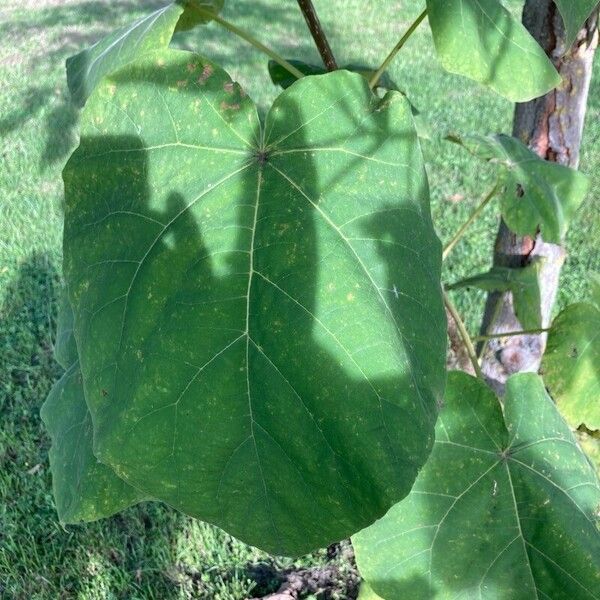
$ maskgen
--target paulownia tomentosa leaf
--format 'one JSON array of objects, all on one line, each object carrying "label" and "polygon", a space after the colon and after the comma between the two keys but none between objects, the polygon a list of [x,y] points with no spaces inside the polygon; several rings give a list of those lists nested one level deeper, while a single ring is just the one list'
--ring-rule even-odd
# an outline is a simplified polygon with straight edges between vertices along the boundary
[{"label": "paulownia tomentosa leaf", "polygon": [[133,486],[189,514],[217,524],[246,541],[277,554],[300,554],[342,538],[373,521],[408,492],[431,447],[437,404],[443,392],[446,336],[440,289],[441,249],[430,219],[427,182],[408,102],[395,91],[377,99],[361,76],[343,71],[302,79],[278,96],[262,127],[254,105],[220,68],[197,55],[168,49],[145,58],[107,78],[91,96],[83,114],[81,144],[65,168],[65,275],[75,316],[75,330],[88,405],[94,421],[94,454]]},{"label": "paulownia tomentosa leaf", "polygon": [[73,314],[67,299],[63,297],[60,308],[55,351],[57,361],[67,369],[62,377],[53,387],[41,410],[41,415],[53,441],[49,454],[56,508],[61,522],[72,523],[107,517],[143,499],[144,495],[127,484],[114,473],[111,468],[99,462],[92,452],[92,440],[93,434],[91,418],[85,400],[82,380],[72,328]]},{"label": "paulownia tomentosa leaf", "polygon": [[448,290],[475,287],[487,291],[512,292],[515,313],[524,329],[536,329],[542,327],[541,306],[541,295],[539,283],[539,272],[540,262],[536,261],[523,268],[515,268],[493,267],[490,271],[467,278],[448,286]]},{"label": "paulownia tomentosa leaf", "polygon": [[561,78],[544,51],[520,22],[513,18],[500,0],[427,0],[428,17],[436,50],[443,67],[450,72],[465,76],[486,85],[511,101],[522,102],[541,96],[560,84]]},{"label": "paulownia tomentosa leaf", "polygon": [[542,367],[546,383],[551,394],[558,404],[562,413],[571,425],[576,428],[583,424],[590,430],[600,430],[600,306],[582,302],[567,306],[554,320],[548,338],[547,348],[542,361]]},{"label": "paulownia tomentosa leaf", "polygon": [[566,49],[569,49],[575,40],[579,31],[596,6],[598,5],[598,0],[555,0],[564,21],[566,36]]},{"label": "paulownia tomentosa leaf", "polygon": [[196,25],[210,20],[205,13],[196,9],[202,9],[217,13],[222,9],[225,0],[177,0],[171,4],[163,7],[129,25],[123,27],[104,37],[91,47],[68,59],[66,65],[68,87],[75,103],[82,107],[93,90],[104,76],[122,67],[147,53],[166,48],[169,44],[175,31],[190,29]]},{"label": "paulownia tomentosa leaf", "polygon": [[434,450],[408,497],[397,505],[381,520],[352,538],[360,571],[374,591],[386,600],[466,598],[525,600],[536,598],[591,600],[597,598],[600,587],[600,532],[598,528],[598,509],[600,502],[600,484],[596,474],[577,445],[570,430],[546,392],[541,378],[534,374],[518,374],[508,379],[503,413],[500,403],[484,383],[463,373],[450,373],[444,408],[437,423]]},{"label": "paulownia tomentosa leaf", "polygon": [[504,190],[501,200],[501,207],[503,219],[511,230],[519,235],[535,236],[539,230],[545,242],[562,243],[572,218],[584,199],[589,187],[589,179],[583,173],[559,164],[543,160],[519,140],[513,137],[500,134],[491,136],[468,136],[461,138],[450,136],[449,140],[462,145],[475,156],[499,165],[504,181]]}]

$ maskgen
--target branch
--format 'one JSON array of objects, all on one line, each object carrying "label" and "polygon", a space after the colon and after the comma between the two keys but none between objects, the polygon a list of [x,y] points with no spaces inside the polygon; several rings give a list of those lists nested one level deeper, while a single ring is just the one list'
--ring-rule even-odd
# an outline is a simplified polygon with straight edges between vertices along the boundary
[{"label": "branch", "polygon": [[298,4],[303,14],[314,41],[325,65],[328,71],[338,70],[338,66],[326,36],[322,28],[317,14],[313,5],[312,0],[298,0]]},{"label": "branch", "polygon": [[469,358],[478,377],[485,380],[478,361],[474,346],[463,322],[455,306],[445,290],[443,290],[443,297],[445,306],[455,322],[457,329],[466,350]]}]

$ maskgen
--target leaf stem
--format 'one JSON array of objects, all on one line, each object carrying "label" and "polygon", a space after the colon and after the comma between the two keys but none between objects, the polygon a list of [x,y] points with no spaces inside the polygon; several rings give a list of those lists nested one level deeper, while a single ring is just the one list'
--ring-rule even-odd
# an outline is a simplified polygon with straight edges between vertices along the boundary
[{"label": "leaf stem", "polygon": [[485,380],[483,373],[479,364],[473,343],[470,337],[457,309],[445,290],[442,290],[444,302],[445,306],[455,322],[459,334],[467,352],[469,359],[473,366],[475,372],[478,377]]},{"label": "leaf stem", "polygon": [[369,82],[369,85],[371,89],[375,88],[379,80],[396,55],[402,48],[427,15],[427,9],[425,9],[412,24],[385,59],[377,71],[373,75]]},{"label": "leaf stem", "polygon": [[211,11],[195,6],[194,10],[210,18],[242,39],[246,41],[270,57],[298,79],[302,78],[304,74],[274,51],[263,44],[247,32],[239,28],[235,25],[216,14]]},{"label": "leaf stem", "polygon": [[319,19],[313,4],[311,0],[297,0],[300,8],[317,48],[328,71],[338,70],[338,66],[326,36],[323,30]]},{"label": "leaf stem", "polygon": [[472,337],[473,341],[483,341],[500,338],[507,337],[512,337],[541,334],[549,332],[552,328],[541,328],[537,329],[526,330],[516,331],[502,332],[491,334],[480,335],[473,338]]},{"label": "leaf stem", "polygon": [[445,260],[461,239],[466,231],[470,226],[480,215],[484,209],[499,191],[500,187],[499,181],[497,182],[492,190],[489,192],[467,220],[459,229],[452,239],[443,249],[442,260]]}]

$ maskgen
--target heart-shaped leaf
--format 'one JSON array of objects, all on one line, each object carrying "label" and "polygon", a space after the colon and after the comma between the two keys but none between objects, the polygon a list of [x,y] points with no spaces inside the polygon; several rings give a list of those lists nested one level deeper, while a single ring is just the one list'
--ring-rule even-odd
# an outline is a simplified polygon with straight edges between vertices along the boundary
[{"label": "heart-shaped leaf", "polygon": [[344,71],[301,79],[277,98],[262,128],[254,105],[219,67],[191,53],[167,50],[147,57],[103,80],[83,112],[81,144],[65,168],[65,275],[75,316],[75,330],[87,401],[93,417],[95,454],[135,487],[187,513],[219,525],[248,542],[278,554],[300,554],[342,538],[373,521],[408,492],[432,445],[437,403],[443,394],[446,335],[440,287],[441,249],[430,219],[427,180],[408,102],[396,91],[378,99],[361,76]]},{"label": "heart-shaped leaf", "polygon": [[570,48],[576,38],[579,31],[596,6],[598,5],[598,0],[555,0],[564,21],[566,36],[566,49]]},{"label": "heart-shaped leaf", "polygon": [[144,499],[143,495],[115,475],[111,468],[99,462],[92,453],[92,440],[93,434],[91,417],[85,402],[83,385],[72,328],[73,315],[68,302],[64,298],[60,307],[55,354],[62,365],[69,361],[69,366],[63,376],[53,387],[41,410],[41,415],[53,441],[49,454],[55,502],[60,521],[64,523],[74,523],[107,517]]},{"label": "heart-shaped leaf", "polygon": [[591,430],[600,430],[600,308],[586,303],[578,303],[566,307],[553,322],[542,364],[545,380],[551,394],[558,404],[561,411],[572,426],[576,428],[583,423]]},{"label": "heart-shaped leaf", "polygon": [[460,281],[448,286],[448,290],[470,287],[475,287],[485,291],[512,292],[515,313],[521,324],[526,329],[537,329],[542,327],[541,306],[541,296],[539,282],[539,270],[541,262],[537,261],[525,267],[517,269],[494,267],[489,271]]},{"label": "heart-shaped leaf", "polygon": [[463,146],[475,156],[498,165],[505,180],[505,185],[502,197],[502,215],[508,227],[519,235],[535,236],[539,230],[546,242],[561,243],[567,231],[571,220],[584,199],[589,187],[589,180],[585,175],[578,171],[556,163],[543,160],[518,139],[504,135],[468,136],[462,137],[450,136],[446,139]]},{"label": "heart-shaped leaf", "polygon": [[147,53],[159,50],[168,46],[176,29],[189,29],[198,24],[210,20],[206,13],[196,9],[202,9],[217,13],[223,6],[225,0],[177,0],[176,2],[161,8],[129,25],[120,28],[103,38],[91,47],[68,59],[66,65],[68,86],[74,102],[82,107],[91,93],[104,76],[126,65]]},{"label": "heart-shaped leaf", "polygon": [[465,76],[486,85],[511,101],[522,102],[541,96],[560,84],[561,78],[543,50],[520,22],[516,21],[499,0],[427,0],[428,16],[437,53],[444,68],[450,72]]},{"label": "heart-shaped leaf", "polygon": [[600,578],[600,532],[598,528],[598,507],[600,503],[600,485],[598,478],[545,390],[542,380],[535,374],[518,374],[508,379],[503,414],[500,403],[484,383],[463,373],[450,373],[445,406],[437,423],[435,449],[408,497],[393,508],[382,520],[352,538],[360,571],[376,594],[387,600],[405,599],[462,598],[529,600],[536,598],[593,599],[598,597]]}]

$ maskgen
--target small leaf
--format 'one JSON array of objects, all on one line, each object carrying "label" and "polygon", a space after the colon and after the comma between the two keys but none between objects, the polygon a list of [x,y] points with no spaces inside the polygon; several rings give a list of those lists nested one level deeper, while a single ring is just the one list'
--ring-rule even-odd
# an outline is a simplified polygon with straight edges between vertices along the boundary
[{"label": "small leaf", "polygon": [[486,85],[511,101],[522,102],[541,96],[560,84],[561,78],[543,50],[520,22],[516,21],[499,0],[427,0],[428,16],[437,53],[444,68],[450,72],[465,76]]},{"label": "small leaf", "polygon": [[538,229],[546,242],[561,243],[567,231],[571,220],[584,199],[589,186],[589,179],[580,172],[562,165],[542,159],[516,138],[504,135],[493,136],[467,136],[463,138],[448,136],[449,140],[464,146],[468,151],[480,158],[498,165],[505,178],[505,188],[502,197],[502,215],[508,227],[519,235],[536,236]]},{"label": "small leaf", "polygon": [[566,307],[553,322],[542,364],[546,385],[568,422],[575,428],[583,423],[591,430],[600,429],[600,308],[586,303],[578,303]]},{"label": "small leaf", "polygon": [[41,409],[41,415],[52,439],[49,455],[55,502],[60,521],[64,523],[74,523],[94,520],[110,516],[144,499],[144,495],[128,485],[114,473],[112,469],[100,463],[92,453],[93,435],[91,417],[85,402],[83,386],[72,329],[73,313],[67,300],[63,298],[59,314],[58,332],[55,353],[59,362],[71,361],[70,366],[60,380],[54,385]]},{"label": "small leaf", "polygon": [[476,287],[485,291],[512,292],[515,313],[524,329],[537,329],[542,327],[541,316],[541,300],[539,282],[539,274],[540,262],[537,261],[523,268],[517,269],[498,267],[493,267],[489,272],[473,276],[448,286],[448,290],[470,287]]},{"label": "small leaf", "polygon": [[218,525],[251,544],[279,554],[301,554],[343,538],[376,519],[408,491],[431,449],[435,419],[445,380],[446,327],[440,289],[441,249],[431,222],[427,179],[408,101],[396,91],[377,98],[363,77],[344,70],[302,79],[278,96],[262,126],[254,104],[220,67],[193,53],[165,50],[148,56],[104,79],[88,101],[82,116],[81,144],[65,168],[65,275],[75,316],[75,330],[87,400],[94,422],[94,454],[138,489],[189,514]]},{"label": "small leaf", "polygon": [[66,65],[68,86],[74,102],[79,106],[83,106],[91,93],[104,76],[126,65],[147,53],[166,48],[171,41],[174,31],[189,29],[196,25],[211,20],[197,11],[196,7],[207,9],[217,13],[222,7],[225,0],[179,0],[171,4],[161,8],[129,25],[120,28],[103,38],[91,47],[68,59]]},{"label": "small leaf", "polygon": [[464,598],[526,600],[546,598],[593,600],[597,595],[600,573],[600,532],[598,528],[598,508],[600,504],[600,481],[544,388],[541,377],[527,373],[514,375],[508,380],[503,415],[500,403],[485,383],[462,373],[450,373],[444,407],[438,420],[434,450],[408,497],[391,509],[385,517],[352,538],[359,570],[374,591],[386,600]]},{"label": "small leaf", "polygon": [[579,31],[583,26],[587,19],[598,4],[598,0],[555,0],[564,22],[566,34],[566,49],[570,48],[575,40]]}]

